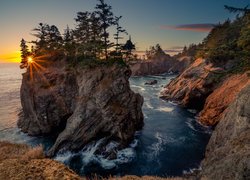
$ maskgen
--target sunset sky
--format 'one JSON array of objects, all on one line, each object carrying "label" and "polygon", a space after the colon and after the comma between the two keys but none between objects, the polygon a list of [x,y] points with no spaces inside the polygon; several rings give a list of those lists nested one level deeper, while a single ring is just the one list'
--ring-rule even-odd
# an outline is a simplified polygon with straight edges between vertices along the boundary
[{"label": "sunset sky", "polygon": [[[188,44],[201,42],[213,25],[219,22],[222,22],[228,18],[232,18],[234,14],[230,14],[222,7],[225,5],[240,7],[244,7],[248,4],[250,4],[250,0],[154,0],[105,0],[113,7],[113,11],[117,16],[122,15],[123,17],[121,24],[131,35],[132,39],[135,43],[138,51],[144,51],[150,46],[159,43],[163,49],[168,50],[169,52],[177,50]],[[5,0],[1,0],[0,11],[0,22],[1,26],[0,35],[0,61],[8,62],[19,61],[19,46],[21,37],[28,41],[34,39],[31,30],[41,22],[56,25],[62,33],[68,24],[70,28],[74,28],[74,19],[78,11],[89,11],[93,10],[97,1],[93,0]]]}]

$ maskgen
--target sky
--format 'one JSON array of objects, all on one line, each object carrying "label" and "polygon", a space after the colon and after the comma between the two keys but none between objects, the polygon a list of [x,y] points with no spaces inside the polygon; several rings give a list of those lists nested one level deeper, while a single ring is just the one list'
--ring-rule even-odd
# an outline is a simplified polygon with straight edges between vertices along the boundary
[{"label": "sky", "polygon": [[[131,36],[133,41],[136,45],[137,51],[144,51],[153,45],[160,44],[163,49],[170,53],[180,49],[184,46],[193,43],[199,43],[208,33],[212,26],[229,18],[233,18],[234,15],[229,13],[224,9],[224,5],[239,7],[244,7],[250,3],[250,0],[106,0],[106,2],[112,6],[113,11],[116,16],[123,16],[120,26],[124,27]],[[63,32],[67,25],[71,28],[75,27],[74,19],[78,11],[93,11],[97,0],[0,0],[0,62],[18,62],[20,54],[19,47],[21,38],[24,38],[27,42],[36,39],[31,35],[33,30],[40,22],[55,25]],[[125,36],[125,39],[129,37]]]}]

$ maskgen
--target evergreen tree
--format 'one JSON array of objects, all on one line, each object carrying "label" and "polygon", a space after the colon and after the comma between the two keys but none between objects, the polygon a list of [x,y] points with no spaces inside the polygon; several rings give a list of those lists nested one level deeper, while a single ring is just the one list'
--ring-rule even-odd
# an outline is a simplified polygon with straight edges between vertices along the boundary
[{"label": "evergreen tree", "polygon": [[20,48],[21,46],[21,63],[20,67],[21,69],[29,67],[28,66],[28,57],[31,53],[29,52],[28,47],[26,44],[26,42],[23,38],[21,41]]},{"label": "evergreen tree", "polygon": [[69,56],[73,56],[75,45],[73,36],[72,32],[69,28],[68,25],[64,32],[63,37],[63,43],[64,53]]},{"label": "evergreen tree", "polygon": [[250,6],[248,5],[244,8],[238,8],[225,5],[224,8],[230,12],[231,13],[250,13],[250,9],[248,7]]},{"label": "evergreen tree", "polygon": [[119,44],[119,39],[123,39],[124,38],[119,35],[122,33],[123,33],[127,34],[126,30],[121,27],[119,23],[119,22],[122,17],[123,16],[118,16],[120,17],[115,17],[116,33],[115,35],[114,33],[114,38],[116,41],[115,47],[116,49],[116,54],[118,54],[116,55],[121,54],[121,44]]},{"label": "evergreen tree", "polygon": [[95,59],[98,54],[99,56],[102,50],[101,29],[101,24],[100,20],[97,16],[96,12],[92,12],[90,16],[90,25],[89,23],[90,28],[90,32],[91,52],[92,52],[91,54]]},{"label": "evergreen tree", "polygon": [[125,53],[125,57],[126,59],[130,59],[132,56],[132,51],[135,50],[135,46],[133,42],[131,40],[131,36],[129,36],[129,40],[127,40],[127,41],[123,47],[122,48],[122,49]]},{"label": "evergreen tree", "polygon": [[108,31],[107,31],[110,26],[114,25],[114,18],[113,14],[111,10],[112,10],[111,6],[105,3],[104,0],[97,0],[99,1],[99,5],[98,3],[95,8],[96,10],[96,15],[97,13],[99,20],[100,18],[100,24],[102,32],[101,36],[103,40],[103,47],[105,55],[105,58],[107,61],[108,57],[108,50],[113,44],[107,39],[109,39],[109,35]]},{"label": "evergreen tree", "polygon": [[39,23],[39,26],[38,27],[33,29],[34,32],[35,30],[35,34],[31,34],[33,35],[37,38],[39,38],[35,41],[33,41],[31,42],[35,44],[35,51],[36,53],[44,51],[48,48],[46,48],[47,41],[46,43],[46,39],[48,32],[48,26],[47,24]]},{"label": "evergreen tree", "polygon": [[47,26],[48,29],[46,30],[48,31],[47,34],[46,42],[47,44],[47,48],[51,51],[59,50],[61,48],[62,44],[62,40],[63,40],[61,35],[58,29],[55,25],[51,25],[53,26]]}]

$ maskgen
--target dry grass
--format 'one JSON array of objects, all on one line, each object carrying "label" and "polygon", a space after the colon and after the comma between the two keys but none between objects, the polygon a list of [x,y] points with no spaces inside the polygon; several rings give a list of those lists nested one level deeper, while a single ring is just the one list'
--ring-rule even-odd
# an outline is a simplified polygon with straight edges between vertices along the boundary
[{"label": "dry grass", "polygon": [[13,180],[11,179],[22,180],[32,179],[41,180],[47,179],[66,180],[70,180],[72,179],[79,180],[83,179],[71,170],[61,163],[55,161],[50,159],[46,159],[44,155],[43,148],[41,145],[33,148],[28,147],[27,145],[19,144],[14,144],[7,142],[0,142],[0,180]]},{"label": "dry grass", "polygon": [[24,160],[39,159],[44,159],[45,157],[44,151],[43,150],[43,146],[41,145],[34,147],[30,149],[23,155],[22,155],[21,159]]},{"label": "dry grass", "polygon": [[[111,176],[108,178],[103,178],[96,175],[90,179],[95,180],[187,180],[187,178],[174,177],[164,177],[150,176],[146,176],[138,177],[140,176],[129,175],[121,177],[111,177]],[[188,178],[190,180],[193,178]]]}]

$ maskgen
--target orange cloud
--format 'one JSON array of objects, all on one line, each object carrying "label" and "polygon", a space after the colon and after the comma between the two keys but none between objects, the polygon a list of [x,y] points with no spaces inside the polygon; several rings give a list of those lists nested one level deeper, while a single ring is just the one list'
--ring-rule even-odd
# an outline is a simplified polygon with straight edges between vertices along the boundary
[{"label": "orange cloud", "polygon": [[159,28],[164,29],[170,29],[179,30],[186,31],[201,32],[210,32],[211,30],[215,25],[213,24],[184,24],[184,25],[168,26],[169,25],[165,26],[162,26]]},{"label": "orange cloud", "polygon": [[20,61],[20,51],[16,51],[6,54],[0,54],[0,62],[13,63],[19,63]]}]

